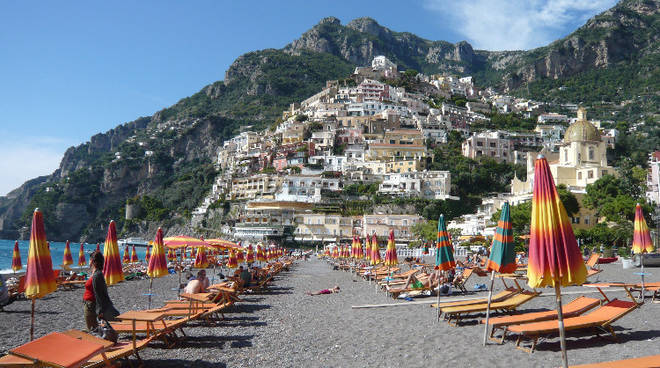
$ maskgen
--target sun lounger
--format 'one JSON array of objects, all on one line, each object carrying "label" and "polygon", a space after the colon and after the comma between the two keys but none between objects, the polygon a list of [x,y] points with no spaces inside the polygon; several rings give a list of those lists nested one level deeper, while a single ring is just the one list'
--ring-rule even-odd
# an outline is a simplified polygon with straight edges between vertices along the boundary
[{"label": "sun lounger", "polygon": [[[488,298],[476,298],[474,299],[466,300],[450,302],[445,302],[438,304],[432,304],[431,307],[436,308],[440,307],[441,308],[446,307],[459,306],[463,306],[467,305],[487,303]],[[522,290],[511,288],[502,291],[492,296],[491,303],[496,302],[502,301],[513,296],[517,294]]]},{"label": "sun lounger", "polygon": [[148,344],[157,336],[152,335],[152,336],[136,341],[134,349],[132,342],[120,342],[103,353],[94,356],[82,367],[86,368],[107,367],[107,362],[115,362],[121,359],[126,359],[132,355],[134,355],[140,362],[140,366],[142,366],[142,361],[138,353],[149,345]]},{"label": "sun lounger", "polygon": [[648,356],[629,359],[605,362],[599,363],[570,366],[572,368],[660,368],[660,354],[658,355]]},{"label": "sun lounger", "polygon": [[474,271],[474,269],[470,268],[465,268],[462,273],[461,278],[460,280],[456,280],[452,282],[453,286],[458,289],[465,294],[467,294],[467,290],[465,286],[466,283]]},{"label": "sun lounger", "polygon": [[[470,313],[485,312],[488,306],[486,301],[486,303],[467,305],[463,306],[441,307],[441,311],[449,324],[452,324],[452,320],[454,321],[453,325],[458,325],[462,317]],[[490,307],[491,311],[512,311],[521,305],[538,296],[540,292],[523,291],[502,301],[491,303]]]},{"label": "sun lounger", "polygon": [[[491,340],[503,343],[507,333],[507,327],[512,325],[557,319],[557,310],[549,310],[538,312],[524,313],[516,315],[496,317],[489,319],[489,324],[492,328],[490,336]],[[562,310],[564,318],[573,317],[581,314],[599,305],[601,300],[594,298],[589,298],[584,296],[581,296],[562,306]],[[500,338],[495,339],[494,333],[501,328],[502,334]],[[486,323],[486,319],[482,319],[480,323]]]},{"label": "sun lounger", "polygon": [[[610,333],[615,340],[616,336],[612,328],[611,324],[637,308],[638,304],[634,302],[624,301],[615,299],[587,314],[575,317],[565,318],[564,323],[565,331],[595,329],[597,336],[599,330]],[[558,325],[557,321],[545,321],[509,326],[508,331],[519,335],[515,346],[531,353],[534,350],[541,335],[546,335],[558,332]],[[525,348],[520,345],[524,337],[532,340],[532,344],[530,348]]]},{"label": "sun lounger", "polygon": [[7,368],[19,368],[34,367],[38,367],[37,363],[32,360],[20,357],[10,354],[0,357],[0,367]]}]

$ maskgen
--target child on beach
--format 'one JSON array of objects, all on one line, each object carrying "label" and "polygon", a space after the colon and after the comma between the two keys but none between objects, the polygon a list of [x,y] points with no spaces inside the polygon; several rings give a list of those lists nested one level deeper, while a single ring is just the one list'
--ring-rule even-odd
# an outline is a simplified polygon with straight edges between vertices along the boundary
[{"label": "child on beach", "polygon": [[337,293],[340,291],[340,287],[338,286],[336,286],[331,289],[325,289],[315,292],[306,292],[307,295],[312,296],[326,294],[330,294]]}]

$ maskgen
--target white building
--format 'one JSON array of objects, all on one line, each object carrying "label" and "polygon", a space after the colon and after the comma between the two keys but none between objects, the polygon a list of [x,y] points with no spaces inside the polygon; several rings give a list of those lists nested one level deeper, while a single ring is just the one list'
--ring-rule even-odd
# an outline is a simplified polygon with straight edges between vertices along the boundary
[{"label": "white building", "polygon": [[503,137],[502,133],[495,131],[489,131],[476,134],[466,140],[462,145],[462,152],[465,157],[476,159],[483,157],[489,157],[499,161],[510,162],[513,160],[512,153],[513,146],[510,140]]},{"label": "white building", "polygon": [[383,181],[379,186],[379,193],[409,197],[421,197],[431,199],[446,199],[450,196],[451,186],[451,175],[449,171],[418,171],[420,172],[400,173],[392,173],[383,175]]},{"label": "white building", "polygon": [[647,177],[647,189],[646,196],[648,201],[655,204],[656,206],[660,206],[660,151],[655,151],[649,155],[649,162],[648,160],[649,167]]},{"label": "white building", "polygon": [[337,191],[341,190],[339,178],[325,178],[318,176],[313,176],[291,175],[285,177],[281,185],[281,189],[275,195],[275,200],[278,201],[304,202],[311,203],[317,203],[321,202],[322,196],[322,190]]}]

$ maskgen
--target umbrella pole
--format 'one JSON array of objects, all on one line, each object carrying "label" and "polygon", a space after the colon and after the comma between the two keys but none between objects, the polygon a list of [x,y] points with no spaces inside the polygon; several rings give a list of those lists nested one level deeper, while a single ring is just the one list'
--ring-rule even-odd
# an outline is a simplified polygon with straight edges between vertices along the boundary
[{"label": "umbrella pole", "polygon": [[32,298],[31,305],[31,318],[30,337],[30,341],[33,341],[34,333],[34,322],[35,316],[34,318],[35,312],[35,298]]},{"label": "umbrella pole", "polygon": [[643,251],[640,255],[641,259],[641,292],[642,304],[644,301],[645,297],[645,293],[644,274],[644,255]]},{"label": "umbrella pole", "polygon": [[563,317],[561,297],[561,293],[560,286],[558,282],[556,282],[555,285],[556,302],[557,306],[557,312],[559,329],[560,339],[560,343],[562,355],[562,362],[564,368],[568,368],[568,364],[566,347],[565,332]]},{"label": "umbrella pole", "polygon": [[490,283],[488,299],[487,306],[486,315],[486,319],[484,331],[483,346],[486,346],[487,343],[488,329],[490,313],[490,309],[492,298],[492,292],[494,284],[494,276],[495,272],[493,269],[491,272]]},{"label": "umbrella pole", "polygon": [[437,317],[436,322],[439,322],[440,318],[440,305],[439,307],[440,301],[440,278],[438,278],[438,282],[437,297],[437,303],[436,307],[437,311]]}]

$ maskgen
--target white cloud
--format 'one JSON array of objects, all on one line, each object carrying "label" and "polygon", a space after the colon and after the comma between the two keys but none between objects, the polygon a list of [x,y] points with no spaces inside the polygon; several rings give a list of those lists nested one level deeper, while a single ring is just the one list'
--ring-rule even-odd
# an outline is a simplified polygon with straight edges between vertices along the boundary
[{"label": "white cloud", "polygon": [[456,32],[462,35],[477,49],[498,50],[512,50],[527,49],[543,46],[573,31],[573,27],[580,25],[593,16],[613,6],[617,0],[472,0],[468,1],[456,0],[425,0],[424,7],[438,13],[442,20],[454,27]]},{"label": "white cloud", "polygon": [[55,137],[36,137],[28,141],[10,140],[5,136],[0,142],[0,173],[2,173],[2,179],[0,182],[0,196],[6,195],[7,193],[23,184],[27,180],[40,176],[50,174],[57,169],[65,151],[69,145],[62,139]]}]

